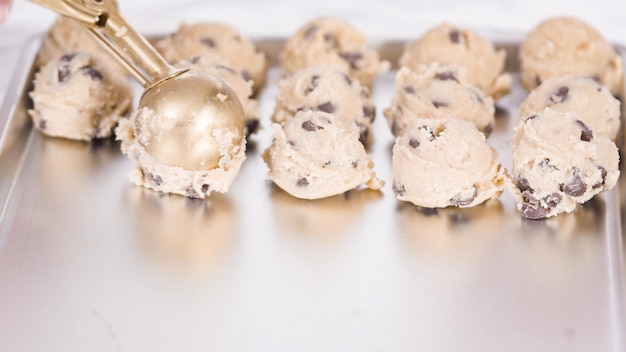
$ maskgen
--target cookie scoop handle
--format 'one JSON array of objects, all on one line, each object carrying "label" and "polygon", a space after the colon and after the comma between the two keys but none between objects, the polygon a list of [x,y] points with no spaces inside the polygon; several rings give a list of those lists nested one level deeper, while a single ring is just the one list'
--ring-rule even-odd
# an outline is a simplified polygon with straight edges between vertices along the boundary
[{"label": "cookie scoop handle", "polygon": [[162,81],[178,75],[186,71],[177,69],[172,66],[149,44],[147,40],[131,27],[118,11],[115,2],[111,0],[29,0],[32,2],[75,20],[85,27],[118,62],[122,64],[137,81],[146,89]]}]

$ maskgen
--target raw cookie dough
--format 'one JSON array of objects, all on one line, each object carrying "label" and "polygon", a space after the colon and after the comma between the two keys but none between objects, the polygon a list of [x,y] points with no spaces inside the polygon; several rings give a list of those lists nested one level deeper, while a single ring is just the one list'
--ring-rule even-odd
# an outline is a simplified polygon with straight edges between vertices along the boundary
[{"label": "raw cookie dough", "polygon": [[326,65],[346,73],[352,77],[358,79],[364,86],[371,87],[373,81],[377,75],[388,70],[390,65],[387,61],[381,61],[377,52],[367,48],[367,39],[363,33],[345,21],[334,18],[319,18],[304,25],[286,42],[285,47],[281,55],[282,67],[287,75],[291,75],[302,69],[313,66]]},{"label": "raw cookie dough", "polygon": [[351,78],[344,73],[329,67],[311,67],[306,68],[291,76],[279,81],[279,91],[276,98],[276,104],[272,120],[277,123],[283,123],[294,116],[299,110],[310,110],[321,111],[334,114],[338,125],[345,127],[356,124],[360,133],[359,141],[367,145],[371,140],[370,128],[375,117],[375,108],[370,99],[368,89],[364,87],[356,80]]},{"label": "raw cookie dough", "polygon": [[40,67],[57,58],[67,53],[78,51],[88,53],[109,65],[120,74],[125,75],[127,74],[126,70],[114,59],[102,49],[98,43],[89,35],[85,29],[74,20],[60,15],[48,32],[43,42],[36,59],[36,66]]},{"label": "raw cookie dough", "polygon": [[235,92],[243,107],[246,121],[246,136],[257,132],[260,126],[258,101],[250,97],[253,95],[252,85],[252,81],[247,81],[236,71],[216,55],[212,54],[207,54],[192,58],[188,60],[181,61],[174,66],[182,68],[186,68],[207,73],[218,77],[225,81]]},{"label": "raw cookie dough", "polygon": [[562,113],[546,108],[543,112],[529,117],[515,129],[513,143],[513,183],[509,187],[517,201],[517,207],[525,218],[538,219],[550,217],[560,213],[573,211],[577,204],[585,203],[595,195],[614,186],[619,176],[619,155],[615,144],[607,138],[598,136],[572,112]]},{"label": "raw cookie dough", "polygon": [[[178,194],[194,198],[205,198],[215,191],[221,193],[227,192],[245,159],[246,139],[241,136],[241,131],[225,126],[213,125],[208,126],[202,121],[189,128],[185,136],[188,140],[176,134],[177,124],[155,123],[166,118],[145,107],[138,110],[128,118],[120,120],[116,133],[117,139],[121,141],[121,149],[123,153],[137,160],[139,166],[130,172],[130,179],[134,184],[162,192]],[[151,143],[164,143],[157,146],[161,154],[167,149],[170,160],[181,160],[176,162],[164,162],[149,153],[148,148],[155,148]],[[215,147],[220,156],[217,165],[213,167],[208,166],[210,156],[208,151]],[[185,162],[204,166],[194,168],[187,166]],[[171,127],[170,130],[160,130],[159,126]],[[225,99],[224,104],[235,103]]]},{"label": "raw cookie dough", "polygon": [[426,32],[419,40],[407,44],[399,61],[401,66],[406,66],[415,70],[420,65],[428,65],[434,62],[449,65],[459,65],[467,68],[467,80],[482,89],[485,94],[497,99],[505,95],[510,91],[511,77],[503,72],[505,64],[506,54],[504,50],[496,50],[492,44],[473,32],[447,23],[444,23]]},{"label": "raw cookie dough", "polygon": [[155,44],[155,48],[171,63],[187,60],[209,53],[215,54],[223,60],[231,67],[240,72],[244,79],[253,81],[253,89],[256,93],[263,85],[268,67],[268,62],[264,53],[258,51],[253,42],[244,37],[234,28],[226,24],[209,22],[205,22],[192,25],[182,24],[177,32],[160,40]]},{"label": "raw cookie dough", "polygon": [[613,47],[593,28],[588,24],[575,18],[559,17],[546,20],[532,30],[521,45],[519,55],[521,67],[521,80],[523,85],[527,90],[531,90],[549,77],[573,74],[587,75],[593,77],[608,88],[614,95],[618,95],[622,89],[623,73],[622,60]]},{"label": "raw cookie dough", "polygon": [[295,197],[305,199],[317,199],[340,194],[363,185],[374,190],[381,189],[385,182],[378,179],[372,169],[373,163],[358,139],[359,133],[355,125],[344,128],[338,126],[334,115],[323,112],[309,110],[299,112],[283,124],[273,124],[274,139],[271,145],[265,152],[263,157],[269,168],[268,174],[279,187]]},{"label": "raw cookie dough", "polygon": [[33,101],[33,109],[28,111],[33,119],[35,127],[45,134],[49,136],[88,141],[95,138],[103,138],[111,136],[113,128],[121,117],[130,111],[132,99],[132,91],[126,77],[114,71],[109,67],[91,54],[75,52],[66,54],[48,63],[35,75],[34,88],[30,95]]},{"label": "raw cookie dough", "polygon": [[496,151],[486,143],[484,134],[477,130],[471,122],[457,119],[422,119],[415,127],[396,138],[392,153],[393,191],[397,199],[410,202],[416,205],[428,208],[441,208],[450,206],[471,207],[490,199],[499,197],[504,187],[508,176],[499,161]]},{"label": "raw cookie dough", "polygon": [[408,130],[421,118],[445,118],[452,117],[470,121],[480,130],[489,135],[493,128],[495,121],[494,113],[495,111],[493,99],[484,95],[480,89],[466,81],[464,67],[450,66],[434,63],[428,66],[418,66],[415,72],[404,66],[398,71],[395,81],[395,93],[390,107],[383,112],[393,133],[396,137]]},{"label": "raw cookie dough", "polygon": [[578,118],[582,121],[599,136],[616,141],[620,127],[620,101],[614,98],[608,89],[588,76],[578,75],[569,75],[549,78],[531,92],[519,108],[518,123],[523,123],[527,117],[534,113],[541,112],[547,107],[559,112],[575,112]]}]

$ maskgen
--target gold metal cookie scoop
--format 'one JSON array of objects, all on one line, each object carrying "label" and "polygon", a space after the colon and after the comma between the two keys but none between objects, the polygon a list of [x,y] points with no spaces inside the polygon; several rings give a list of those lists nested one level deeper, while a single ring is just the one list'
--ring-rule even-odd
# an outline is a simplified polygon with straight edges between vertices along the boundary
[{"label": "gold metal cookie scoop", "polygon": [[226,155],[229,151],[224,146],[225,141],[235,146],[245,146],[244,134],[245,124],[244,113],[240,102],[233,90],[221,79],[207,74],[193,71],[177,69],[167,63],[143,37],[130,27],[119,13],[114,0],[29,0],[33,2],[75,20],[84,26],[104,47],[145,89],[139,103],[138,109],[149,112],[141,119],[135,119],[134,134],[137,142],[153,158],[167,165],[194,171],[212,170],[223,166],[225,160],[233,157]]}]

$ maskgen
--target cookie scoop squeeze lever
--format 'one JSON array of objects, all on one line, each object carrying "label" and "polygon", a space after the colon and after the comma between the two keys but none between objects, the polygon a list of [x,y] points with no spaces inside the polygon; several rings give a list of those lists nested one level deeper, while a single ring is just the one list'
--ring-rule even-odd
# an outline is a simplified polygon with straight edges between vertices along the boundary
[{"label": "cookie scoop squeeze lever", "polygon": [[[179,167],[185,170],[202,171],[211,170],[219,167],[224,154],[245,147],[244,131],[245,125],[243,109],[236,95],[228,85],[218,78],[204,73],[177,69],[167,63],[151,46],[144,38],[131,28],[118,12],[112,0],[30,0],[33,2],[79,22],[114,56],[145,89],[139,103],[138,111],[147,111],[146,118],[138,120],[142,122],[141,126],[134,126],[135,138],[144,151],[163,164]],[[223,145],[230,142],[230,147]]]}]

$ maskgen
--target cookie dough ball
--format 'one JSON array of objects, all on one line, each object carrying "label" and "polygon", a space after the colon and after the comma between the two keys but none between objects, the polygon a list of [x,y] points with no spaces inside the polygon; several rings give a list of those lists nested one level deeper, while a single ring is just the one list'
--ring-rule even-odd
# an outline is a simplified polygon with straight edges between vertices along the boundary
[{"label": "cookie dough ball", "polygon": [[561,113],[547,108],[541,113],[532,115],[516,127],[513,143],[513,184],[511,190],[517,201],[517,207],[525,218],[538,219],[550,217],[560,213],[573,211],[577,205],[584,203],[597,194],[614,186],[619,176],[618,164],[619,156],[615,144],[605,137],[600,137],[573,113]]},{"label": "cookie dough ball", "polygon": [[217,55],[231,67],[240,72],[244,79],[253,82],[253,91],[257,91],[263,86],[268,66],[266,55],[258,51],[253,42],[243,36],[234,28],[228,25],[220,23],[205,22],[192,25],[182,24],[176,33],[157,42],[154,47],[171,63],[187,60],[210,53]]},{"label": "cookie dough ball", "polygon": [[132,90],[125,77],[115,71],[95,57],[86,53],[75,52],[66,54],[48,63],[35,75],[34,88],[30,95],[33,101],[33,109],[29,111],[35,126],[43,133],[49,136],[88,141],[95,138],[105,138],[112,135],[112,130],[122,116],[128,113],[131,107],[132,97]]},{"label": "cookie dough ball", "polygon": [[338,126],[335,116],[327,113],[315,111],[301,111],[282,125],[274,124],[274,140],[263,156],[269,168],[268,174],[277,185],[288,193],[295,197],[305,199],[317,199],[339,194],[363,185],[369,188],[377,190],[383,187],[384,183],[376,177],[372,169],[373,163],[358,139],[359,133],[355,125],[344,128]]},{"label": "cookie dough ball", "polygon": [[528,35],[520,47],[519,57],[521,65],[521,76],[522,84],[527,90],[531,90],[550,77],[572,74],[587,75],[596,79],[610,90],[614,95],[618,95],[622,90],[623,71],[621,58],[610,44],[593,28],[588,24],[577,19],[565,17],[560,17],[546,20],[533,29]]},{"label": "cookie dough ball", "polygon": [[620,101],[614,98],[609,90],[588,76],[574,75],[569,75],[549,78],[531,92],[519,108],[518,123],[523,123],[527,117],[535,113],[543,112],[546,107],[559,112],[572,112],[600,137],[616,140],[620,127]]},{"label": "cookie dough ball", "polygon": [[441,118],[454,117],[472,122],[476,127],[487,135],[492,131],[495,121],[495,111],[493,99],[484,95],[480,89],[468,83],[465,78],[465,69],[458,66],[448,66],[435,63],[428,66],[418,66],[415,72],[404,66],[397,73],[395,83],[395,94],[389,108],[384,111],[385,116],[393,134],[397,136],[402,134],[424,118]]},{"label": "cookie dough ball", "polygon": [[130,172],[130,180],[137,185],[166,193],[178,194],[192,198],[205,198],[213,192],[226,193],[233,182],[245,158],[246,140],[243,136],[244,124],[243,118],[237,123],[221,121],[206,121],[206,115],[222,110],[234,111],[232,103],[243,117],[243,111],[237,100],[221,97],[219,93],[211,103],[208,111],[204,110],[200,111],[200,116],[194,116],[181,120],[171,120],[146,107],[141,108],[128,118],[120,120],[116,133],[123,153],[137,160],[138,167]]},{"label": "cookie dough ball", "polygon": [[282,67],[287,75],[291,75],[302,69],[313,66],[326,65],[341,71],[360,81],[363,85],[371,87],[373,81],[377,75],[388,70],[390,65],[385,61],[381,61],[377,52],[367,47],[368,40],[362,32],[345,21],[334,18],[319,18],[304,25],[286,42],[284,50],[281,54]]},{"label": "cookie dough ball", "polygon": [[208,54],[195,57],[189,60],[180,61],[176,66],[182,68],[187,68],[192,70],[204,72],[218,77],[226,82],[233,89],[240,101],[244,110],[246,126],[246,136],[257,132],[260,126],[259,111],[258,101],[252,98],[253,92],[251,81],[247,81],[235,70],[217,56],[213,54]]},{"label": "cookie dough ball", "polygon": [[74,20],[63,16],[59,16],[46,35],[36,59],[36,66],[40,67],[57,58],[67,53],[78,51],[88,53],[111,66],[114,70],[123,75],[127,74],[126,70],[121,66],[108,53],[104,51],[92,36],[79,24]]},{"label": "cookie dough ball", "polygon": [[505,64],[506,54],[504,50],[495,50],[494,46],[488,41],[473,32],[447,23],[444,23],[426,32],[419,40],[407,44],[399,61],[400,65],[416,70],[421,65],[428,65],[434,62],[449,65],[457,65],[464,66],[467,70],[467,77],[468,81],[482,89],[485,94],[497,99],[505,95],[510,91],[511,77],[503,72]]},{"label": "cookie dough ball", "polygon": [[346,74],[329,67],[312,67],[304,69],[293,75],[280,81],[278,94],[276,98],[276,105],[272,119],[275,123],[283,123],[294,116],[298,111],[305,110],[321,111],[334,114],[338,125],[344,127],[356,124],[360,133],[360,141],[365,144],[371,141],[370,129],[375,116],[375,108],[370,99],[368,89],[362,86],[358,81],[351,78]]},{"label": "cookie dough ball", "polygon": [[428,208],[441,208],[450,206],[470,207],[499,196],[504,188],[507,176],[498,159],[497,152],[486,143],[484,134],[477,130],[471,122],[455,119],[422,119],[419,124],[396,139],[392,153],[393,191],[397,199],[410,202],[416,205]]}]

